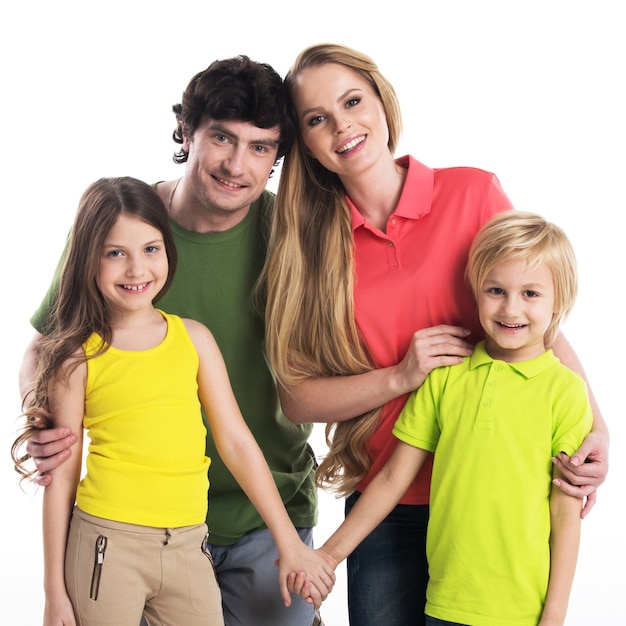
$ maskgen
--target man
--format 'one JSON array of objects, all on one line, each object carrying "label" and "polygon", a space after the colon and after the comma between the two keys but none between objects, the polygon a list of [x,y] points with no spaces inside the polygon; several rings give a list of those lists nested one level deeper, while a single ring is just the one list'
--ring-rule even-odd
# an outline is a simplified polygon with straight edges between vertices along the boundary
[{"label": "man", "polygon": [[[182,103],[173,107],[178,122],[173,139],[182,145],[173,160],[187,165],[181,179],[156,184],[156,190],[169,211],[178,253],[178,268],[171,287],[157,305],[165,311],[198,320],[211,329],[224,356],[237,401],[248,424],[265,455],[288,512],[302,539],[312,546],[312,529],[317,521],[317,497],[314,481],[315,457],[307,442],[313,427],[289,423],[280,410],[275,384],[265,359],[263,323],[255,313],[250,295],[265,258],[267,220],[273,205],[273,195],[264,188],[275,164],[284,154],[293,136],[282,79],[272,68],[243,56],[212,63],[209,67],[192,78],[183,95]],[[273,539],[250,501],[221,461],[210,433],[207,439],[207,454],[212,460],[209,476],[211,484],[208,518],[210,548],[222,594],[226,626],[309,626],[321,623],[312,606],[294,596],[291,607],[284,608],[279,592]],[[29,442],[27,451],[35,460],[40,475],[38,484],[47,485],[52,478],[44,474],[67,458],[72,436],[50,429]],[[38,333],[46,333],[46,317],[55,289],[54,284],[31,321],[38,332],[27,350],[20,375],[21,389],[25,392],[32,377]]]}]

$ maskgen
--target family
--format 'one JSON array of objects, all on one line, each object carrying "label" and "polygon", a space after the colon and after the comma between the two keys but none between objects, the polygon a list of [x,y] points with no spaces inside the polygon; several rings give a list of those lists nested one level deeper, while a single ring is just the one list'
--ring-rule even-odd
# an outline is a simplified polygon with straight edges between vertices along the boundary
[{"label": "family", "polygon": [[[573,306],[577,288],[575,255],[563,230],[536,214],[517,211],[493,173],[472,167],[430,169],[412,156],[395,156],[403,124],[396,92],[368,55],[338,44],[317,44],[302,50],[283,80],[271,66],[242,56],[216,61],[192,77],[175,112],[175,162],[185,166],[179,179],[149,184],[129,177],[97,179],[83,194],[53,282],[31,321],[35,331],[19,371],[25,425],[11,451],[20,476],[43,486],[45,625],[311,626],[324,624],[323,603],[335,584],[335,567],[346,558],[350,626],[563,624],[576,565],[581,521],[591,510],[608,470],[609,434],[578,357],[558,327]],[[318,487],[345,496],[346,519],[324,545],[314,550]],[[308,442],[314,423],[325,423],[329,449],[319,463]],[[283,161],[276,195],[265,188],[279,160]],[[88,434],[85,475],[81,477],[83,430]]]}]

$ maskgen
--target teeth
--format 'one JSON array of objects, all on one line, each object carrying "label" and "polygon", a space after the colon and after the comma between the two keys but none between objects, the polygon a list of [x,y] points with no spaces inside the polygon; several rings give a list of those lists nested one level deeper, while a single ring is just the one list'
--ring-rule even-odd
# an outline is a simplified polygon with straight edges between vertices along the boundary
[{"label": "teeth", "polygon": [[352,140],[337,150],[337,153],[341,153],[340,154],[352,149],[356,146],[361,143],[365,140],[365,139],[364,135],[360,137]]},{"label": "teeth", "polygon": [[127,290],[136,291],[142,290],[147,286],[147,282],[139,285],[123,285],[123,288]]},{"label": "teeth", "polygon": [[238,185],[226,180],[216,177],[216,180],[225,185],[234,188],[240,188],[241,186],[242,185]]}]

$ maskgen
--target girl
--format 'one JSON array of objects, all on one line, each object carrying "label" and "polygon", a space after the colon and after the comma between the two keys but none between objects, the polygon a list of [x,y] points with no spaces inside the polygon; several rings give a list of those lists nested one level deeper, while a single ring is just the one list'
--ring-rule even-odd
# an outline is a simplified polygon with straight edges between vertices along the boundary
[{"label": "girl", "polygon": [[[150,185],[131,178],[99,179],[86,190],[80,201],[48,333],[40,345],[35,383],[24,404],[29,424],[12,445],[12,455],[23,478],[31,476],[19,455],[20,445],[30,437],[37,421],[76,432],[78,440],[69,461],[54,470],[55,479],[45,491],[43,499],[45,626],[107,623],[136,625],[144,612],[148,622],[204,626],[223,624],[220,594],[208,553],[202,548],[208,533],[205,525],[209,459],[205,455],[205,430],[200,413],[202,405],[221,457],[253,502],[272,533],[279,553],[281,595],[286,606],[291,601],[283,572],[308,570],[321,589],[330,589],[335,575],[322,559],[302,543],[285,510],[261,452],[238,410],[220,351],[210,331],[198,322],[166,314],[152,305],[169,287],[176,267],[176,253],[164,205]],[[90,438],[84,478],[80,479],[83,426]]]}]

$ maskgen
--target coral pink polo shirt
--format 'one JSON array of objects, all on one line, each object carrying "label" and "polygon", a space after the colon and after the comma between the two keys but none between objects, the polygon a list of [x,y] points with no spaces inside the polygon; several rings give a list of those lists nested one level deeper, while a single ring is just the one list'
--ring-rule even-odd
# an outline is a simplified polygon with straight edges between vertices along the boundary
[{"label": "coral pink polo shirt", "polygon": [[[469,248],[476,233],[487,220],[499,212],[513,208],[494,174],[474,168],[465,167],[430,169],[407,155],[396,162],[408,171],[401,197],[384,233],[367,223],[350,200],[355,248],[356,283],[354,293],[356,322],[376,367],[382,368],[397,364],[405,356],[414,331],[440,324],[450,324],[472,329],[470,339],[475,343],[483,337],[478,321],[472,296],[464,277]],[[368,443],[374,464],[358,488],[362,491],[389,458],[397,442],[392,433],[393,426],[407,398],[408,393],[384,405],[378,428]],[[427,462],[400,503],[406,504],[428,504],[432,462]]]}]

